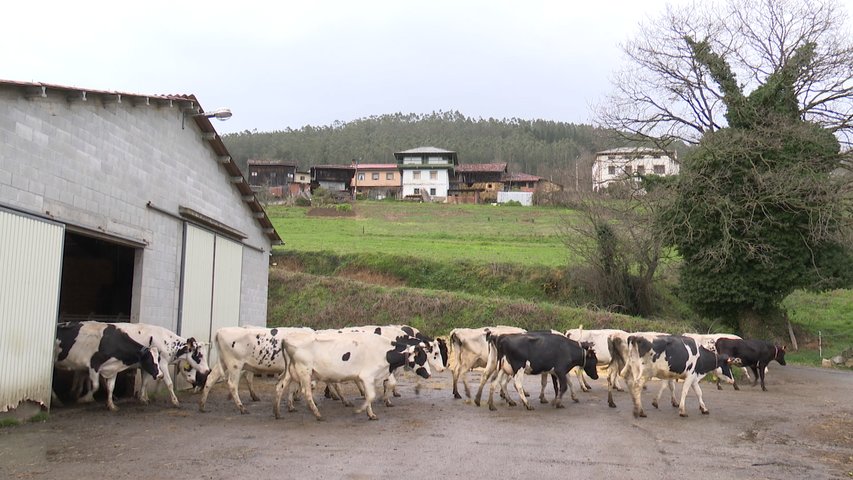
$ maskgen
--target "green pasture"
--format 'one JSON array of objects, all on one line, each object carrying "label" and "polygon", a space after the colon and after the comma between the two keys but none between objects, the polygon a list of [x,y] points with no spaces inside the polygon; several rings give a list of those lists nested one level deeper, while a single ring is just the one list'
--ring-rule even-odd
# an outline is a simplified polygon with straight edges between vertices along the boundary
[{"label": "green pasture", "polygon": [[307,215],[309,208],[272,206],[266,210],[286,244],[275,250],[303,252],[329,251],[337,254],[376,253],[438,261],[466,260],[477,263],[512,263],[556,267],[566,265],[570,260],[559,228],[565,223],[573,221],[577,216],[571,210],[534,207],[513,207],[482,205],[448,205],[425,203],[358,201],[354,207],[355,216],[328,217]]}]

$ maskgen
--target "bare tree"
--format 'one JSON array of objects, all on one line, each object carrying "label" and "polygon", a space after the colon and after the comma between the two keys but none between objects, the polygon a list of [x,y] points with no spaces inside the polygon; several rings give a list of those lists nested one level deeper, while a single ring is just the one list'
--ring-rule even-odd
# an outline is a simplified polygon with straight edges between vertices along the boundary
[{"label": "bare tree", "polygon": [[713,50],[729,61],[742,90],[747,93],[758,87],[793,56],[798,48],[808,43],[816,44],[816,51],[808,73],[799,77],[795,86],[801,117],[832,131],[846,147],[853,145],[853,39],[847,19],[848,14],[837,0],[716,0],[698,2],[682,8],[669,7],[661,18],[642,24],[636,37],[622,47],[629,63],[613,78],[614,90],[597,109],[598,122],[635,139],[653,141],[663,148],[675,139],[695,145],[702,135],[727,126],[721,92],[704,67],[696,62],[690,47],[683,39],[689,37],[707,42]]}]

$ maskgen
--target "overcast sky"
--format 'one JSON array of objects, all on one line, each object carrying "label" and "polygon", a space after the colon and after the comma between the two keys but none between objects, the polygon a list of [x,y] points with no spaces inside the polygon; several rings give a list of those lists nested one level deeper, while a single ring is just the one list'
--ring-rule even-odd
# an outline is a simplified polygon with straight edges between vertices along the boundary
[{"label": "overcast sky", "polygon": [[591,123],[590,106],[609,91],[609,78],[624,60],[619,45],[636,34],[638,22],[661,15],[666,3],[683,4],[688,0],[651,0],[551,1],[535,0],[325,1],[315,0],[268,2],[243,1],[51,2],[11,2],[3,7],[3,25],[0,29],[0,79],[49,83],[86,88],[146,94],[195,94],[206,111],[229,106],[235,116],[214,126],[221,133],[249,130],[268,131],[344,122],[371,115],[457,110],[470,117],[541,119],[581,123]]}]

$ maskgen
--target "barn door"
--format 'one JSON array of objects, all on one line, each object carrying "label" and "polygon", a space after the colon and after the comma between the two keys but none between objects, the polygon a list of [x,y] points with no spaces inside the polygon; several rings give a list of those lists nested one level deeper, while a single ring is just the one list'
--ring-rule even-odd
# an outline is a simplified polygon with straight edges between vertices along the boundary
[{"label": "barn door", "polygon": [[[181,303],[180,335],[187,337],[195,337],[198,341],[211,342],[213,335],[218,328],[239,325],[242,264],[242,245],[218,235],[186,223],[183,269],[183,281]],[[212,365],[215,360],[215,352],[209,348],[208,362]]]},{"label": "barn door", "polygon": [[0,366],[0,412],[16,407],[22,401],[29,400],[49,406],[51,397],[53,354],[58,310],[64,235],[64,226],[0,209]]}]

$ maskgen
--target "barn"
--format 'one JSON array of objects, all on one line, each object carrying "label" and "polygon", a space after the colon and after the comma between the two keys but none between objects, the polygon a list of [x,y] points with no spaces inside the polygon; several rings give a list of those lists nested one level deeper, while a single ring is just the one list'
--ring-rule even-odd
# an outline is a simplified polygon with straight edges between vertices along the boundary
[{"label": "barn", "polygon": [[210,121],[215,112],[206,112],[193,95],[146,95],[0,80],[0,364],[0,412],[12,409],[27,400],[49,407],[55,330],[57,321],[92,319],[114,322],[139,322],[165,326],[182,335],[208,341],[212,332],[224,325],[266,325],[269,254],[273,245],[282,243],[280,237]]}]

